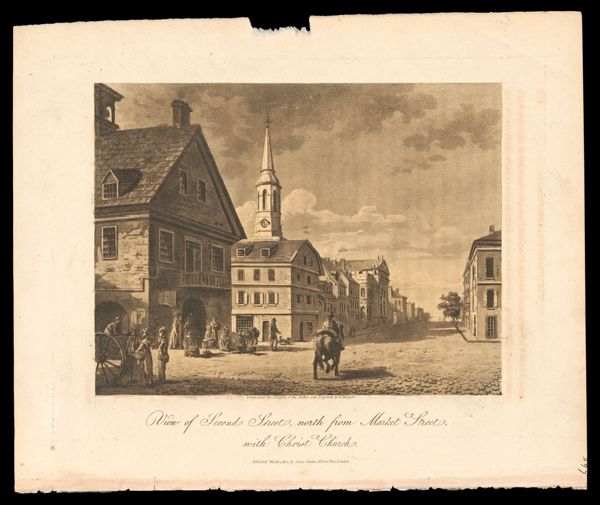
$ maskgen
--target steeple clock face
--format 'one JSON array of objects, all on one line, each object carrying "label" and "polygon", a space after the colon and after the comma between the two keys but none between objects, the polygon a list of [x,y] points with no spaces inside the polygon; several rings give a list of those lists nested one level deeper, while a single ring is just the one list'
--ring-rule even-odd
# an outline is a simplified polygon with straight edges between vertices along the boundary
[{"label": "steeple clock face", "polygon": [[269,226],[270,222],[269,220],[265,218],[260,221],[260,225],[264,228],[267,228]]}]

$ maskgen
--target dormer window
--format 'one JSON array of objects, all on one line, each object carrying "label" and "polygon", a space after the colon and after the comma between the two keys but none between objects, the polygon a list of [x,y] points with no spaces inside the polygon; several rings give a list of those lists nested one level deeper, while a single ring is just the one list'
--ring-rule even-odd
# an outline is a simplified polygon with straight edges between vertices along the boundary
[{"label": "dormer window", "polygon": [[246,250],[243,248],[238,248],[236,251],[236,256],[239,257],[245,257],[246,255]]},{"label": "dormer window", "polygon": [[263,257],[269,257],[271,252],[269,248],[261,248],[260,252],[260,256]]},{"label": "dormer window", "polygon": [[117,198],[118,194],[118,183],[116,182],[107,182],[102,185],[102,196],[104,200]]}]

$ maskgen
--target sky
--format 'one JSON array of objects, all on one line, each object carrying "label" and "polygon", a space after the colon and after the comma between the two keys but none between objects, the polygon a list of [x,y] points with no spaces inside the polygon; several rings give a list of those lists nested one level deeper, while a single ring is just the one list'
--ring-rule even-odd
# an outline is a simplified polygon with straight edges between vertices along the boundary
[{"label": "sky", "polygon": [[289,239],[309,239],[323,257],[358,259],[384,257],[391,271],[391,284],[437,319],[439,296],[452,290],[462,293],[462,275],[472,240],[487,234],[490,224],[501,230],[501,85],[494,83],[475,84],[108,84],[125,97],[117,104],[116,121],[122,129],[149,127],[171,123],[171,100],[180,98],[192,107],[191,122],[200,125],[249,238],[253,231],[255,206],[255,183],[259,175],[264,142],[265,117],[268,112],[275,168],[282,187],[283,235]]}]

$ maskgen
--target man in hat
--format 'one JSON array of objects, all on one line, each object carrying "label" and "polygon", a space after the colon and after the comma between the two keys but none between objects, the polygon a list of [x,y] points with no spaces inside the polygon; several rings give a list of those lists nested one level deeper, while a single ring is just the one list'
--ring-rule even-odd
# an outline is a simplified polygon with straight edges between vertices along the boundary
[{"label": "man in hat", "polygon": [[336,320],[333,312],[329,312],[328,319],[324,325],[324,329],[330,330],[334,333],[336,338],[340,345],[340,349],[343,350],[345,349],[341,336],[341,331],[339,326]]},{"label": "man in hat", "polygon": [[276,352],[278,345],[278,337],[277,335],[282,333],[278,330],[276,323],[276,318],[272,318],[269,329],[270,335],[271,350]]},{"label": "man in hat", "polygon": [[166,365],[169,360],[168,348],[167,331],[165,327],[161,327],[159,330],[158,349],[157,353],[158,367],[158,380],[159,384],[166,384]]}]

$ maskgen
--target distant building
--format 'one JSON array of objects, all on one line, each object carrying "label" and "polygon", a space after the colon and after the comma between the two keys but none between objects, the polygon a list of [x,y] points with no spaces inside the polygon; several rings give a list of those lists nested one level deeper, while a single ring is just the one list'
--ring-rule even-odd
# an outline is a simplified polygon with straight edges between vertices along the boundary
[{"label": "distant building", "polygon": [[238,332],[254,327],[258,328],[264,341],[269,339],[268,330],[271,319],[276,318],[278,327],[284,336],[297,340],[306,340],[316,333],[319,314],[319,278],[324,272],[319,254],[308,240],[288,240],[283,237],[281,222],[281,186],[275,172],[270,139],[269,124],[267,120],[263,158],[259,179],[256,184],[256,205],[255,228],[253,240],[243,240],[233,245],[231,257],[232,275],[231,307],[232,328]]},{"label": "distant building", "polygon": [[[337,260],[329,258],[321,258],[326,272],[326,276],[322,277],[320,284],[323,290],[322,299],[325,307],[335,302],[336,308],[333,311],[337,320],[345,325],[347,334],[352,334],[360,325],[360,285],[346,267],[346,260]],[[320,324],[324,323],[330,311],[324,309],[319,319]],[[332,293],[335,297],[335,301],[330,297]]]},{"label": "distant building", "polygon": [[319,277],[319,286],[320,292],[318,296],[319,304],[319,311],[318,326],[321,327],[323,323],[327,320],[330,313],[333,313],[337,320],[338,317],[338,283],[334,274],[324,261],[323,266],[323,275]]},{"label": "distant building", "polygon": [[215,317],[223,323],[229,320],[231,307],[230,265],[230,245],[246,236],[200,127],[190,124],[190,109],[187,103],[177,100],[172,101],[173,125],[125,130],[120,130],[115,120],[116,103],[124,97],[104,84],[96,84],[95,89],[95,328],[101,332],[116,315],[123,320],[121,331],[149,326],[154,332],[160,326],[169,326],[176,314],[189,319],[196,334],[202,334],[208,319]]},{"label": "distant building", "polygon": [[498,338],[501,334],[501,230],[495,231],[494,226],[490,226],[489,234],[475,240],[472,245],[468,256],[463,276],[464,295],[463,300],[463,323],[472,336],[479,338]]},{"label": "distant building", "polygon": [[389,286],[388,300],[389,308],[388,312],[391,316],[391,324],[404,324],[407,320],[406,305],[407,307],[407,297],[400,294],[399,289]]},{"label": "distant building", "polygon": [[337,279],[339,283],[345,286],[347,295],[346,300],[346,309],[344,315],[343,321],[346,326],[348,334],[352,334],[359,325],[360,323],[360,286],[348,271],[338,270],[337,273]]},{"label": "distant building", "polygon": [[424,309],[420,307],[417,307],[416,310],[416,320],[423,322],[425,320],[424,315]]},{"label": "distant building", "polygon": [[389,322],[388,305],[389,269],[386,262],[382,257],[378,257],[377,260],[344,260],[346,267],[360,286],[360,309],[361,321],[369,325],[373,324],[383,326]]}]

